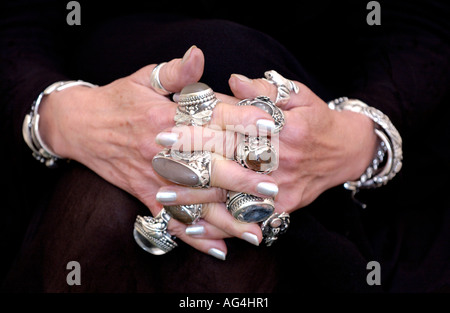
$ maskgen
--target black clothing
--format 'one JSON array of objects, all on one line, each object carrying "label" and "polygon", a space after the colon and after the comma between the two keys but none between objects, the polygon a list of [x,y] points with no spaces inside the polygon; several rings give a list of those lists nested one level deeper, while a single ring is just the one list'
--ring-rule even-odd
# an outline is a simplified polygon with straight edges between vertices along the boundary
[{"label": "black clothing", "polygon": [[[442,178],[450,177],[450,128],[447,121],[450,79],[449,8],[444,2],[428,1],[421,3],[381,1],[381,26],[367,26],[366,1],[314,1],[298,6],[272,5],[269,12],[258,8],[262,4],[256,4],[247,11],[234,1],[222,4],[200,1],[194,9],[191,3],[159,7],[134,1],[121,2],[81,1],[81,26],[69,26],[66,22],[66,1],[7,1],[0,6],[0,109],[2,153],[2,238],[4,291],[197,292],[296,292],[300,291],[389,292],[428,292],[448,290],[450,283],[450,201]],[[355,97],[381,110],[390,117],[403,137],[404,167],[396,178],[383,188],[360,192],[358,198],[369,206],[364,210],[352,200],[349,193],[340,186],[327,191],[310,205],[291,214],[291,228],[272,248],[254,247],[237,239],[227,240],[229,251],[226,262],[216,260],[184,244],[169,254],[158,257],[147,254],[137,246],[132,237],[133,222],[137,214],[148,215],[148,210],[139,201],[108,183],[80,164],[73,163],[57,170],[49,170],[34,160],[21,135],[21,123],[32,102],[45,87],[58,80],[79,79],[102,85],[132,73],[143,66],[180,57],[193,43],[202,49],[206,57],[205,72],[201,80],[219,92],[230,92],[227,83],[230,73],[240,73],[252,78],[262,77],[265,70],[273,69],[308,86],[326,101],[341,96]],[[66,281],[66,263],[73,260],[81,262],[82,286],[69,286]],[[369,286],[366,281],[368,261],[377,261],[381,264],[382,286]]]}]

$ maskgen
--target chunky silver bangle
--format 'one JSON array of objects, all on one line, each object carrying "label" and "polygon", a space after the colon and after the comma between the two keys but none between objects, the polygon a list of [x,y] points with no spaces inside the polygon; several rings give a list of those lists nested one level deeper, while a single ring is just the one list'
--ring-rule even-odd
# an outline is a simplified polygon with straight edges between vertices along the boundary
[{"label": "chunky silver bangle", "polygon": [[[353,195],[360,189],[374,188],[382,186],[392,179],[401,170],[403,157],[402,148],[402,139],[399,133],[388,117],[383,113],[377,109],[369,106],[360,100],[354,99],[349,99],[346,97],[342,97],[329,102],[328,107],[333,110],[340,111],[347,110],[365,115],[374,121],[378,125],[374,130],[376,134],[380,139],[380,145],[371,164],[358,181],[348,181],[343,185],[347,189],[353,191]],[[384,166],[379,167],[383,161]]]},{"label": "chunky silver bangle", "polygon": [[30,113],[26,115],[22,127],[22,133],[24,140],[33,153],[32,152],[33,157],[50,168],[57,166],[57,161],[64,159],[52,151],[43,141],[39,132],[39,107],[44,96],[48,95],[55,91],[60,91],[70,87],[77,86],[96,87],[96,85],[79,80],[77,81],[60,81],[52,84],[39,94],[38,98],[33,102]]}]

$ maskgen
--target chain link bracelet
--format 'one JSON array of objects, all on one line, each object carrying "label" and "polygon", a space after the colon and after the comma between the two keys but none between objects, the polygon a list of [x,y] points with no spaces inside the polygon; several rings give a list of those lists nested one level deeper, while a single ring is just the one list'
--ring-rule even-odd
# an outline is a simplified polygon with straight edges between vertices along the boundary
[{"label": "chain link bracelet", "polygon": [[399,133],[388,117],[383,113],[377,109],[369,106],[360,100],[344,97],[328,102],[328,108],[339,111],[347,110],[358,113],[363,114],[373,120],[378,125],[374,130],[380,140],[380,144],[373,160],[367,169],[357,181],[347,181],[344,185],[345,188],[352,191],[354,196],[360,189],[376,188],[384,185],[393,178],[401,170],[403,157],[402,146],[402,139]]},{"label": "chain link bracelet", "polygon": [[32,151],[33,157],[50,168],[53,168],[57,166],[58,161],[62,160],[63,158],[52,151],[43,141],[39,132],[39,107],[44,96],[48,96],[53,92],[76,86],[96,87],[96,85],[79,80],[75,81],[60,81],[52,84],[39,94],[38,98],[33,102],[30,113],[26,115],[22,127],[22,134],[25,142]]}]

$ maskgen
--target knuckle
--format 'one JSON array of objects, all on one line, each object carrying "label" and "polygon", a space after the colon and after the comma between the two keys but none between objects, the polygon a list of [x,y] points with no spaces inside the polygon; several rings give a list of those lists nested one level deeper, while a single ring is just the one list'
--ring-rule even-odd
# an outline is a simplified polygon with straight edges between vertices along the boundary
[{"label": "knuckle", "polygon": [[[146,119],[147,123],[146,124],[152,129],[159,132],[162,129],[169,127],[169,126],[174,124],[173,117],[166,106],[160,106],[155,105],[151,106],[146,110],[144,115]],[[147,122],[151,121],[151,123]]]},{"label": "knuckle", "polygon": [[140,155],[146,160],[151,160],[154,156],[157,153],[156,148],[152,141],[148,138],[143,138],[139,140],[138,139],[136,149],[138,150]]},{"label": "knuckle", "polygon": [[173,236],[181,238],[184,237],[185,233],[185,230],[186,226],[180,222],[173,220],[172,219],[169,223],[168,228],[169,233]]},{"label": "knuckle", "polygon": [[211,203],[206,203],[202,205],[202,209],[201,214],[202,218],[207,219],[209,219],[211,216]]},{"label": "knuckle", "polygon": [[[237,171],[235,175],[234,174],[232,179],[235,183],[234,185],[236,190],[233,191],[245,191],[249,193],[254,193],[253,188],[250,187],[252,186],[256,186],[261,180],[261,174],[252,171],[252,170],[243,167],[242,171]],[[265,179],[267,180],[267,176]]]},{"label": "knuckle", "polygon": [[263,79],[258,80],[258,81],[260,84],[261,92],[265,92],[262,94],[268,95],[271,99],[275,100],[277,92],[277,90],[276,86],[269,82]]},{"label": "knuckle", "polygon": [[213,112],[214,124],[219,125],[217,126],[222,126],[227,124],[227,115],[226,104],[219,102],[215,107]]}]

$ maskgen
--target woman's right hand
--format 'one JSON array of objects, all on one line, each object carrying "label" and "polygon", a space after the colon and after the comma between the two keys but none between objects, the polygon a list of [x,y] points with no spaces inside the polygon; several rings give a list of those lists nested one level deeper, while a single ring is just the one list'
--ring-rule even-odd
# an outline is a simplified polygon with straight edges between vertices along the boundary
[{"label": "woman's right hand", "polygon": [[[151,167],[152,158],[163,148],[155,140],[157,134],[166,129],[173,128],[177,105],[168,98],[157,93],[151,88],[150,77],[155,65],[149,65],[129,76],[117,80],[107,85],[96,88],[88,88],[79,86],[52,93],[44,98],[40,108],[40,132],[43,139],[50,149],[60,156],[80,162],[111,183],[134,196],[149,208],[153,216],[157,216],[163,205],[156,200],[156,195],[160,188],[169,184],[161,177]],[[200,251],[224,258],[227,249],[223,238],[235,236],[249,241],[245,234],[254,234],[249,240],[256,245],[261,239],[261,232],[257,224],[243,224],[234,220],[226,209],[223,202],[207,205],[212,208],[204,211],[208,213],[200,223],[209,231],[200,238],[186,234],[186,225],[172,219],[169,224],[169,232]],[[160,69],[160,80],[165,89],[171,92],[179,92],[185,86],[199,80],[203,73],[204,57],[201,50],[194,46],[186,52],[182,59],[173,59]],[[214,111],[212,123],[220,125],[225,128],[230,118],[244,111],[235,106],[219,102]],[[249,118],[243,118],[242,123],[255,124],[257,120],[272,118],[266,113],[256,108],[246,107]],[[214,199],[224,202],[226,192],[220,188],[211,187],[205,200]],[[223,95],[219,95],[222,101],[238,101]],[[255,180],[260,180],[263,176],[250,173],[255,176]],[[194,196],[196,191],[190,190],[189,195]],[[238,165],[230,161],[231,167]],[[220,251],[219,255],[212,253]]]},{"label": "woman's right hand", "polygon": [[[44,98],[40,110],[40,132],[45,142],[57,155],[80,162],[108,181],[138,198],[152,210],[156,205],[155,195],[158,188],[165,183],[152,169],[151,160],[161,149],[155,142],[155,136],[162,129],[173,126],[173,120],[176,110],[176,105],[166,97],[155,92],[150,86],[150,77],[155,64],[142,68],[131,75],[117,80],[107,85],[96,88],[88,88],[79,86],[52,93]],[[198,81],[203,73],[204,57],[200,49],[194,46],[186,52],[182,59],[174,59],[161,68],[160,79],[168,91],[179,92],[185,85]]]}]

